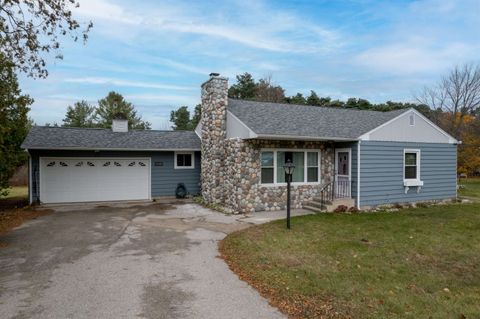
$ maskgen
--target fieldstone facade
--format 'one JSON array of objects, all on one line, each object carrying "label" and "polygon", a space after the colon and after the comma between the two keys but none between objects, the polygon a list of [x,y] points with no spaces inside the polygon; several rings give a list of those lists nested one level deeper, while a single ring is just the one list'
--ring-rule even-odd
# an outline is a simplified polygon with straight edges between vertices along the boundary
[{"label": "fieldstone facade", "polygon": [[228,210],[235,213],[249,213],[257,211],[285,209],[286,201],[286,186],[280,185],[264,185],[260,184],[261,165],[260,158],[261,150],[270,148],[299,149],[320,149],[321,179],[319,184],[297,185],[292,185],[292,207],[301,208],[304,202],[310,200],[319,194],[321,184],[332,181],[334,172],[334,149],[333,144],[322,142],[298,141],[246,140],[238,138],[226,139],[226,115],[228,83],[226,78],[212,76],[210,80],[202,84],[202,174],[202,195],[207,203],[219,204]]},{"label": "fieldstone facade", "polygon": [[209,80],[202,85],[202,89],[201,136],[202,141],[201,148],[201,180],[202,196],[207,203],[211,203],[223,205],[224,201],[224,165],[226,132],[226,108],[228,101],[228,79],[223,77],[213,76]]}]

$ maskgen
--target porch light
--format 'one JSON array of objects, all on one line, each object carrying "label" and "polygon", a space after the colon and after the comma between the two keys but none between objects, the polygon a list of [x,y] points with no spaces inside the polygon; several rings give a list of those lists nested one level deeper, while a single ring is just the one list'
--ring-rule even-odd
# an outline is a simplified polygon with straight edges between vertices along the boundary
[{"label": "porch light", "polygon": [[295,165],[290,161],[292,160],[288,159],[287,160],[283,167],[285,171],[287,182],[287,228],[290,229],[290,196],[290,188],[291,178],[295,168]]},{"label": "porch light", "polygon": [[286,163],[285,163],[283,167],[287,176],[291,177],[292,173],[293,174],[295,167],[295,166],[291,161],[289,158]]}]

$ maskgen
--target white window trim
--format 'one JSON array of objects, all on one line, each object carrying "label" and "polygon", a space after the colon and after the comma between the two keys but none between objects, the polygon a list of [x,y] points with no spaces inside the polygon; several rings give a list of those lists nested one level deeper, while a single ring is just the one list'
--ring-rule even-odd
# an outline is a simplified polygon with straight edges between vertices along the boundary
[{"label": "white window trim", "polygon": [[[313,149],[279,148],[262,148],[260,151],[260,172],[259,185],[262,187],[269,187],[284,186],[288,184],[285,182],[281,183],[277,182],[277,151],[288,152],[304,152],[304,182],[291,182],[291,186],[308,185],[317,185],[321,184],[321,149]],[[262,169],[261,162],[261,152],[274,152],[274,183],[261,183],[261,173]],[[318,155],[318,182],[306,182],[307,178],[308,171],[307,162],[308,160],[306,155],[310,152],[316,152]]]},{"label": "white window trim", "polygon": [[[195,152],[175,152],[174,155],[174,169],[194,169],[195,167]],[[179,154],[190,154],[192,159],[191,164],[191,166],[177,166],[177,155],[181,155]]]},{"label": "white window trim", "polygon": [[[404,149],[403,156],[403,168],[402,166],[403,173],[403,177],[404,185],[406,188],[406,192],[408,192],[408,187],[419,187],[423,186],[423,180],[422,182],[420,178],[421,168],[421,150],[419,149]],[[407,179],[405,176],[405,157],[406,153],[416,153],[416,178],[412,179]]]}]

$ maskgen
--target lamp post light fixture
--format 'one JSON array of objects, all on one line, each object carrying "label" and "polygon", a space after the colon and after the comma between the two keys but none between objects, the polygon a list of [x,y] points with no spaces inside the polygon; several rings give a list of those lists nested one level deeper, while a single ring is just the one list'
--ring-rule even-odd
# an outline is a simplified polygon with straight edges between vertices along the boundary
[{"label": "lamp post light fixture", "polygon": [[296,166],[292,163],[290,159],[287,159],[287,160],[283,167],[285,171],[287,183],[287,228],[290,229],[290,196],[290,184],[292,179],[292,175],[294,171],[295,167]]}]

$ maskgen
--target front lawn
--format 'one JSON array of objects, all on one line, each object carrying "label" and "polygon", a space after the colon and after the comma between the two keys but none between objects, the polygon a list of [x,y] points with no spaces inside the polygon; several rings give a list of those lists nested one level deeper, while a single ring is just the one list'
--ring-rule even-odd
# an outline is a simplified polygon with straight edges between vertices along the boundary
[{"label": "front lawn", "polygon": [[323,318],[480,318],[480,204],[469,204],[410,209],[394,213],[370,213],[349,215],[339,214],[326,214],[297,217],[292,220],[292,229],[287,231],[283,220],[246,229],[227,236],[220,245],[221,253],[229,265],[238,275],[256,288],[275,305],[293,317]]},{"label": "front lawn", "polygon": [[480,178],[476,177],[478,178],[474,178],[460,179],[458,183],[460,187],[458,194],[459,196],[467,198],[476,200],[480,200]]}]

